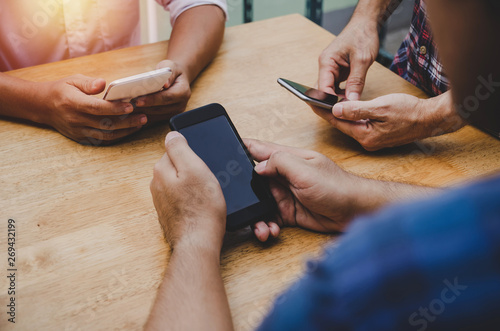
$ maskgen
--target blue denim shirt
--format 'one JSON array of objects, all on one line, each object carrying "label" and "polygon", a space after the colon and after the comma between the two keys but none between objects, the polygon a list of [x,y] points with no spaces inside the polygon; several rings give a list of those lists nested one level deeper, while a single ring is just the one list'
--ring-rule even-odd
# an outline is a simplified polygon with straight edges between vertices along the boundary
[{"label": "blue denim shirt", "polygon": [[307,274],[277,300],[273,309],[261,325],[260,330],[480,330],[500,330],[500,177],[495,177],[460,189],[452,190],[424,201],[395,205],[370,216],[365,216],[355,221],[340,240],[338,245],[327,248],[321,260],[309,262]]}]

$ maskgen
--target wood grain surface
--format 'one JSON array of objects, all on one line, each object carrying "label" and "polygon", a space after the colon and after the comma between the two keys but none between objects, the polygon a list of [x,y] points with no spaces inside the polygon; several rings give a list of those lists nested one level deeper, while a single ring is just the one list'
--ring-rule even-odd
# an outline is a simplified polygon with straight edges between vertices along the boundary
[{"label": "wood grain surface", "polygon": [[[163,153],[163,141],[169,127],[165,124],[144,130],[117,145],[106,147],[81,146],[50,129],[20,122],[0,119],[0,191],[1,195],[0,246],[0,330],[140,330],[145,322],[166,265],[169,251],[159,226],[149,190],[153,166]],[[297,14],[268,20],[229,28],[218,56],[193,85],[193,93],[188,109],[214,102],[220,103],[226,108],[242,137],[251,137],[322,152],[348,171],[367,177],[436,186],[450,186],[493,172],[500,167],[500,142],[469,126],[453,134],[424,140],[420,143],[373,153],[365,152],[355,141],[332,128],[312,112],[309,107],[278,85],[276,79],[281,77],[312,85],[316,84],[318,55],[335,37]],[[296,229],[285,229],[279,239],[269,244],[259,244],[246,229],[226,236],[221,268],[237,330],[252,330],[259,324],[277,295],[297,280],[304,268],[304,261],[317,256],[325,243],[334,237]],[[78,73],[110,80],[150,70],[165,56],[168,42],[160,42],[9,72],[15,76],[34,81],[53,80]],[[399,92],[425,97],[422,92],[377,63],[370,68],[363,99],[371,99],[384,94]],[[15,326],[8,322],[5,312],[7,301],[7,221],[14,218],[17,226],[17,313]]]}]

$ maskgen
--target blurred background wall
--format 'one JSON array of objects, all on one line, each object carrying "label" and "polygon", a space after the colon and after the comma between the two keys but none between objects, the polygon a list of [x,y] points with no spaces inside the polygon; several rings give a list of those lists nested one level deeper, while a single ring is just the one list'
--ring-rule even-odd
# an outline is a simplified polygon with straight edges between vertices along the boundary
[{"label": "blurred background wall", "polygon": [[[169,39],[171,29],[170,25],[169,14],[153,0],[140,0],[141,8],[142,43],[149,43]],[[402,4],[389,20],[387,26],[387,34],[385,39],[384,48],[389,54],[394,54],[408,31],[414,0],[403,0]],[[298,13],[302,15],[306,15],[306,0],[253,0],[253,20],[256,21],[289,14]],[[336,35],[340,33],[349,20],[357,3],[357,0],[323,0],[323,8],[322,26]],[[228,5],[229,19],[226,25],[229,27],[236,25],[243,24],[243,0],[227,0]]]}]

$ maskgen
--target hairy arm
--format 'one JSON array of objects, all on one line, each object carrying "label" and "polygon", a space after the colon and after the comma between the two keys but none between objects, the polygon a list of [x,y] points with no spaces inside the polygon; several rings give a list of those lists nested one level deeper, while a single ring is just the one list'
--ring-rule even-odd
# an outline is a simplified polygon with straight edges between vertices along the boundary
[{"label": "hairy arm", "polygon": [[181,248],[178,244],[173,251],[164,278],[159,290],[145,330],[163,330],[167,328],[171,330],[233,330],[232,321],[227,298],[219,269],[220,261],[218,249],[209,249],[198,247],[190,243]]},{"label": "hairy arm", "polygon": [[372,212],[381,208],[386,205],[412,199],[423,199],[439,193],[441,190],[437,188],[387,181],[382,181],[363,178],[359,177],[358,188],[353,196],[353,205],[356,210],[355,214],[360,214]]},{"label": "hairy arm", "polygon": [[352,18],[355,19],[362,18],[369,22],[377,23],[378,27],[382,25],[400,4],[401,4],[402,0],[360,0],[356,8]]}]

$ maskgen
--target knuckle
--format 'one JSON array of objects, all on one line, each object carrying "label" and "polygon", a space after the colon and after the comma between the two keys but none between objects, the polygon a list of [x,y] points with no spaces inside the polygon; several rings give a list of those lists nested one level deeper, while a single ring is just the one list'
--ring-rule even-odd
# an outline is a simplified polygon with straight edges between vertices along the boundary
[{"label": "knuckle", "polygon": [[353,86],[351,85],[361,86],[365,84],[365,81],[363,77],[358,76],[354,76],[349,79],[349,85]]},{"label": "knuckle", "polygon": [[355,107],[350,110],[351,111],[346,110],[346,113],[351,115],[351,117],[356,118],[358,118],[360,115],[361,111],[359,107]]},{"label": "knuckle", "polygon": [[333,163],[333,161],[327,157],[321,154],[314,158],[314,159],[318,164],[321,167],[326,167]]},{"label": "knuckle", "polygon": [[181,147],[182,139],[178,138],[174,139],[171,139],[171,140],[167,142],[165,147],[174,157],[182,153]]},{"label": "knuckle", "polygon": [[327,168],[330,163],[332,163],[332,160],[327,157],[320,154],[318,155],[316,155],[310,159],[306,160],[312,168],[317,169],[323,169]]},{"label": "knuckle", "polygon": [[104,140],[104,134],[102,131],[94,129],[90,129],[86,131],[85,135],[88,139],[89,138],[97,140],[102,141]]},{"label": "knuckle", "polygon": [[80,124],[81,121],[80,120],[78,115],[74,112],[68,111],[70,112],[65,112],[63,118],[64,116],[64,121],[70,125],[73,126]]},{"label": "knuckle", "polygon": [[166,105],[170,103],[172,99],[172,95],[171,95],[168,93],[161,93],[157,96],[152,96],[149,103],[151,106],[156,105],[154,106]]},{"label": "knuckle", "polygon": [[110,118],[103,118],[99,123],[99,128],[103,130],[112,130],[116,127],[115,126],[113,122]]},{"label": "knuckle", "polygon": [[322,158],[317,156],[314,156],[307,160],[313,167],[322,165],[324,161]]},{"label": "knuckle", "polygon": [[322,154],[313,150],[303,150],[303,154],[302,158],[312,160],[319,160],[324,157],[326,158],[327,157]]},{"label": "knuckle", "polygon": [[370,151],[375,151],[379,149],[380,148],[378,145],[377,141],[371,137],[367,137],[360,140],[360,143],[365,150]]},{"label": "knuckle", "polygon": [[327,48],[321,53],[318,59],[318,64],[319,62],[320,66],[322,65],[326,65],[330,63],[332,58],[329,49]]},{"label": "knuckle", "polygon": [[326,56],[325,51],[323,51],[318,58],[318,63],[321,65],[325,63],[326,61],[327,54]]},{"label": "knuckle", "polygon": [[56,105],[57,108],[62,110],[65,111],[69,111],[74,109],[72,108],[74,108],[70,98],[69,98],[65,95],[64,94],[62,95],[59,94],[57,98]]},{"label": "knuckle", "polygon": [[178,138],[174,139],[170,139],[166,144],[166,148],[169,149],[176,148],[176,146],[177,146],[180,139]]},{"label": "knuckle", "polygon": [[279,159],[282,157],[282,153],[284,152],[281,151],[275,151],[270,155],[269,160],[270,161],[274,160]]},{"label": "knuckle", "polygon": [[311,155],[312,160],[314,160],[314,162],[321,163],[328,163],[332,162],[331,159],[324,155],[320,153],[313,151]]},{"label": "knuckle", "polygon": [[245,138],[242,140],[244,141],[244,145],[248,151],[248,153],[252,153],[251,152],[254,148],[254,143],[253,139],[249,139]]},{"label": "knuckle", "polygon": [[286,153],[282,151],[276,151],[271,154],[271,155],[268,162],[273,163],[279,163],[286,157]]},{"label": "knuckle", "polygon": [[156,179],[160,177],[162,173],[162,167],[160,162],[158,162],[154,165],[153,170],[153,179],[151,182],[151,186],[152,188],[154,184],[155,186],[156,180]]},{"label": "knuckle", "polygon": [[360,53],[362,54],[357,54],[357,56],[355,58],[356,61],[364,65],[370,64],[373,60],[371,56],[369,54],[365,53]]},{"label": "knuckle", "polygon": [[109,131],[111,132],[105,131],[100,131],[101,135],[101,140],[108,141],[112,141],[118,138],[118,136],[115,132]]},{"label": "knuckle", "polygon": [[372,117],[371,116],[371,110],[363,108],[364,107],[358,107],[357,109],[356,107],[356,112],[355,114],[356,118],[360,119],[364,119]]},{"label": "knuckle", "polygon": [[84,89],[85,91],[89,91],[92,90],[92,81],[87,79],[85,79],[84,81],[83,79],[83,83]]}]

